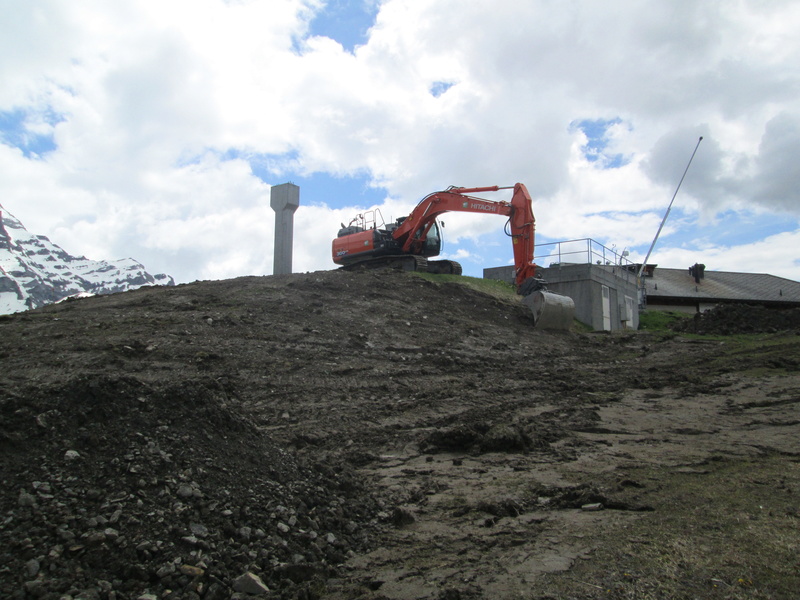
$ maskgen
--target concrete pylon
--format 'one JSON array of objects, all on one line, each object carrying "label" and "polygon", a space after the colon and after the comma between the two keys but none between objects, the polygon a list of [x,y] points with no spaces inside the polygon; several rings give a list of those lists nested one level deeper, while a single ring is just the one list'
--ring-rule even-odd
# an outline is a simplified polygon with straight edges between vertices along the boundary
[{"label": "concrete pylon", "polygon": [[299,186],[290,183],[286,183],[271,187],[271,206],[275,212],[274,261],[273,275],[292,273],[293,222],[293,215],[300,203],[299,196]]}]

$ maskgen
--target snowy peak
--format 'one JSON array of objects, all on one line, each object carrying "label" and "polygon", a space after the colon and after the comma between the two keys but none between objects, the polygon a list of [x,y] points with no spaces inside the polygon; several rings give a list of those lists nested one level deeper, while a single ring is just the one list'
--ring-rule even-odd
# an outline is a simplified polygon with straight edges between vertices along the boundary
[{"label": "snowy peak", "polygon": [[29,233],[20,221],[0,206],[0,314],[7,314],[26,310],[54,303],[73,296],[110,294],[152,285],[175,285],[172,277],[164,274],[152,275],[147,272],[142,264],[130,258],[113,261],[96,261],[70,255],[46,237]]}]

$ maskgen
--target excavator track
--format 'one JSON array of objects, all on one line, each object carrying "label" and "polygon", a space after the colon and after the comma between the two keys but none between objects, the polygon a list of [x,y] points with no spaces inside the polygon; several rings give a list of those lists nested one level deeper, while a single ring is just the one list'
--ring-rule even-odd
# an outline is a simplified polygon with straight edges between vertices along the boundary
[{"label": "excavator track", "polygon": [[462,275],[462,268],[461,264],[455,261],[445,260],[440,260],[436,261],[428,261],[427,268],[427,272],[438,274],[445,274]]},{"label": "excavator track", "polygon": [[408,271],[426,272],[436,274],[445,274],[462,275],[462,265],[456,261],[446,260],[429,261],[424,257],[417,255],[394,255],[367,259],[355,262],[351,264],[342,266],[342,269],[350,271],[362,269],[378,269],[393,268]]},{"label": "excavator track", "polygon": [[407,271],[411,271],[428,272],[428,260],[424,257],[416,255],[392,255],[373,258],[355,262],[348,265],[343,265],[342,269],[350,271],[365,269],[371,270],[392,268]]}]

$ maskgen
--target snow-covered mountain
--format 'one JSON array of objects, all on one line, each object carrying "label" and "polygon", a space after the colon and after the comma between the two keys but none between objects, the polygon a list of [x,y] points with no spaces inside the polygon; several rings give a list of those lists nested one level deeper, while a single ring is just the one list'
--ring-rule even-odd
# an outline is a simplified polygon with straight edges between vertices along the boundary
[{"label": "snow-covered mountain", "polygon": [[141,263],[129,258],[113,261],[96,261],[70,255],[46,237],[29,233],[21,223],[0,206],[0,314],[7,314],[40,307],[74,296],[110,294],[152,285],[174,285],[174,279],[166,274],[150,275]]}]

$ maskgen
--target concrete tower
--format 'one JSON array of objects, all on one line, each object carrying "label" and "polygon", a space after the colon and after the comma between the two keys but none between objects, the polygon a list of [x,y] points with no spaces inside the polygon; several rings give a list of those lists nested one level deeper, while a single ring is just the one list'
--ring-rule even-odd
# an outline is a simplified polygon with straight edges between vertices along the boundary
[{"label": "concrete tower", "polygon": [[292,274],[293,219],[293,215],[300,203],[299,196],[299,186],[289,183],[271,187],[271,206],[275,212],[274,267],[273,274]]}]

